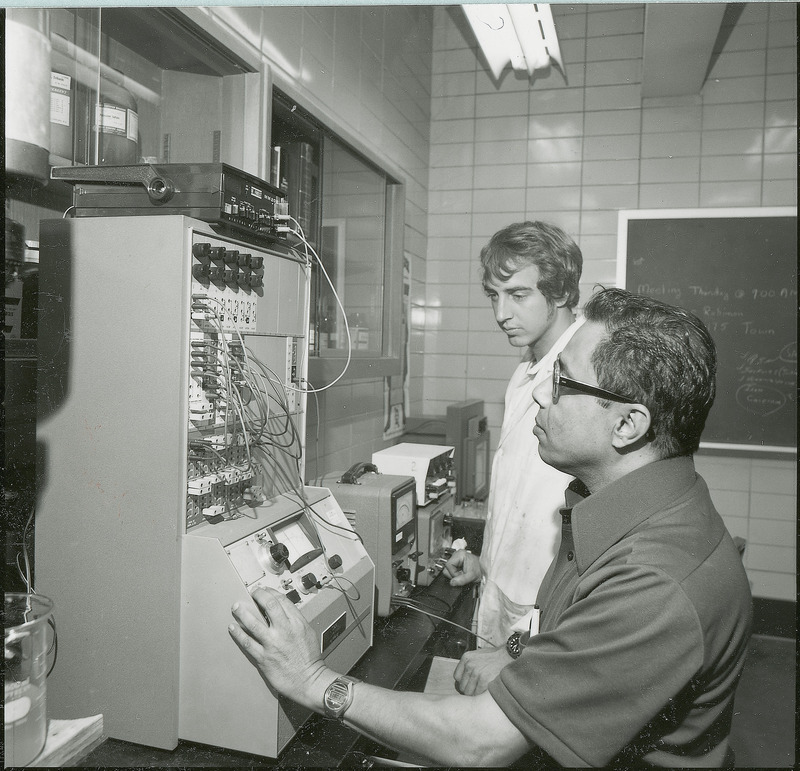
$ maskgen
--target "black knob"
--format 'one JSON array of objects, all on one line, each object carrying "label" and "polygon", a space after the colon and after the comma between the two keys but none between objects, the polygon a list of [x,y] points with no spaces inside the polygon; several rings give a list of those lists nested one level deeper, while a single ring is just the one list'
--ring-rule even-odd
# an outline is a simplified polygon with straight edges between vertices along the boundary
[{"label": "black knob", "polygon": [[201,262],[207,264],[210,260],[210,253],[211,247],[209,243],[205,242],[206,243],[195,243],[192,247],[192,254]]},{"label": "black knob", "polygon": [[226,250],[224,254],[224,263],[230,265],[238,263],[239,254],[238,250]]},{"label": "black knob", "polygon": [[270,548],[270,556],[276,564],[282,564],[288,560],[289,556],[288,548],[282,543],[272,544]]},{"label": "black knob", "polygon": [[411,574],[410,569],[406,568],[398,568],[396,574],[397,580],[400,582],[406,582],[410,581]]},{"label": "black knob", "polygon": [[301,601],[301,597],[297,590],[292,589],[285,594],[292,602],[296,604]]},{"label": "black knob", "polygon": [[342,566],[342,558],[337,554],[333,554],[328,560],[328,564],[331,569],[334,570]]},{"label": "black knob", "polygon": [[303,576],[301,580],[302,584],[305,589],[309,590],[317,585],[317,579],[313,573],[308,573]]}]

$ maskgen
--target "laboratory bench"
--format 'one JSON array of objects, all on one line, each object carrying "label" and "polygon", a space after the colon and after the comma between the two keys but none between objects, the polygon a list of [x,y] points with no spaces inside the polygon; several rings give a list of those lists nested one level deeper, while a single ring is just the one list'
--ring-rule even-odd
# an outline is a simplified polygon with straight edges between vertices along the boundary
[{"label": "laboratory bench", "polygon": [[[433,616],[405,606],[400,607],[388,616],[374,619],[373,645],[349,673],[367,683],[395,690],[423,691],[433,657],[457,659],[467,650],[474,648],[474,636],[468,631],[471,627],[476,593],[475,586],[453,588],[441,573],[429,586],[417,587],[409,597],[417,606]],[[83,768],[136,767],[268,767],[281,768],[314,767],[368,768],[375,764],[374,756],[393,760],[396,756],[393,750],[379,745],[335,720],[315,714],[308,719],[278,758],[274,759],[181,740],[174,750],[159,749],[108,738],[77,762]],[[259,677],[254,667],[253,677]]]}]

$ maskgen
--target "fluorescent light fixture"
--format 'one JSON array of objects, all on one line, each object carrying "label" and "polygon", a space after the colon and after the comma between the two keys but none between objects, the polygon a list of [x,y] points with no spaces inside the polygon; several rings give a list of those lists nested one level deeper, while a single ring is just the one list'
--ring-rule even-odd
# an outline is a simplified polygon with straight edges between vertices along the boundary
[{"label": "fluorescent light fixture", "polygon": [[508,63],[516,72],[526,72],[532,78],[535,71],[549,68],[551,61],[556,63],[560,71],[564,73],[560,50],[550,8],[548,4],[487,4],[478,3],[463,5],[462,7],[495,79],[498,80]]}]

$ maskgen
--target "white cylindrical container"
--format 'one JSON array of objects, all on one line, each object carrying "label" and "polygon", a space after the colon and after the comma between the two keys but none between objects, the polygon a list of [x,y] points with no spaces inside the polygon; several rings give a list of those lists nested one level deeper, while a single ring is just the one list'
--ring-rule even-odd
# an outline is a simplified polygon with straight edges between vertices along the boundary
[{"label": "white cylindrical container", "polygon": [[48,31],[48,10],[42,9],[8,8],[6,12],[5,47],[5,128],[6,173],[46,182],[49,176],[51,46]]}]

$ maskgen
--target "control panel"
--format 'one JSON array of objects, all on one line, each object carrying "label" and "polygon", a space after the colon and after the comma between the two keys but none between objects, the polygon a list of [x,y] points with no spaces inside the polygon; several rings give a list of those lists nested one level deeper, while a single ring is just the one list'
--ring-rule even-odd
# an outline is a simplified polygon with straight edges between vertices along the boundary
[{"label": "control panel", "polygon": [[352,547],[357,538],[354,534],[337,546],[339,550],[329,554],[319,535],[313,515],[328,525],[339,528],[346,534],[352,527],[331,497],[326,497],[312,509],[299,511],[269,526],[260,529],[226,547],[225,550],[243,583],[251,593],[259,588],[270,588],[283,592],[293,603],[301,605],[346,572],[361,555],[362,550]]},{"label": "control panel", "polygon": [[436,501],[418,509],[417,531],[418,531],[416,558],[417,563],[416,584],[424,586],[429,585],[438,576],[447,560],[452,554],[452,529],[454,509],[454,496],[449,490]]},{"label": "control panel", "polygon": [[[266,250],[214,236],[194,232],[191,248],[191,298],[189,344],[189,457],[187,467],[187,530],[205,522],[217,523],[240,514],[272,494],[271,486],[258,469],[275,441],[299,453],[300,439],[291,422],[299,417],[304,338],[290,332],[301,329],[294,317],[303,304],[285,296],[274,307],[265,296],[264,273],[268,268],[274,278],[301,272],[302,266]],[[259,318],[259,306],[270,316],[263,325]],[[277,334],[281,321],[287,334]],[[263,326],[273,334],[257,334]],[[297,290],[296,281],[285,288]]]},{"label": "control panel", "polygon": [[362,541],[375,565],[376,599],[376,615],[389,616],[394,609],[391,599],[410,596],[418,566],[413,557],[416,547],[418,509],[416,505],[416,486],[413,477],[378,473],[374,465],[367,463],[358,463],[342,475],[333,474],[323,477],[323,483],[327,485]]},{"label": "control panel", "polygon": [[294,603],[316,633],[320,654],[329,666],[346,673],[372,645],[375,570],[371,559],[336,500],[326,488],[303,487],[254,508],[250,517],[227,520],[218,524],[203,523],[184,538],[181,655],[180,718],[181,738],[276,757],[310,713],[281,699],[276,699],[226,633],[232,603],[239,602],[256,614],[261,613],[252,595],[260,589],[276,590]]},{"label": "control panel", "polygon": [[287,194],[263,180],[223,163],[149,164],[53,167],[50,177],[74,184],[73,200],[76,217],[151,215],[185,215],[208,222],[219,232],[253,243],[265,244],[285,240],[285,233],[279,231],[280,216],[288,213]]},{"label": "control panel", "polygon": [[231,606],[238,602],[259,613],[253,594],[260,588],[280,590],[298,608],[318,636],[320,653],[336,671],[347,672],[371,645],[374,596],[374,563],[328,490],[303,486],[306,352],[309,266],[283,244],[249,242],[220,232],[208,222],[153,211],[154,216],[83,216],[42,221],[37,386],[37,441],[43,445],[43,480],[37,505],[35,552],[37,590],[52,599],[59,615],[59,662],[48,679],[48,709],[67,719],[102,713],[107,737],[172,750],[183,739],[275,758],[311,713],[275,697],[230,637]]}]

